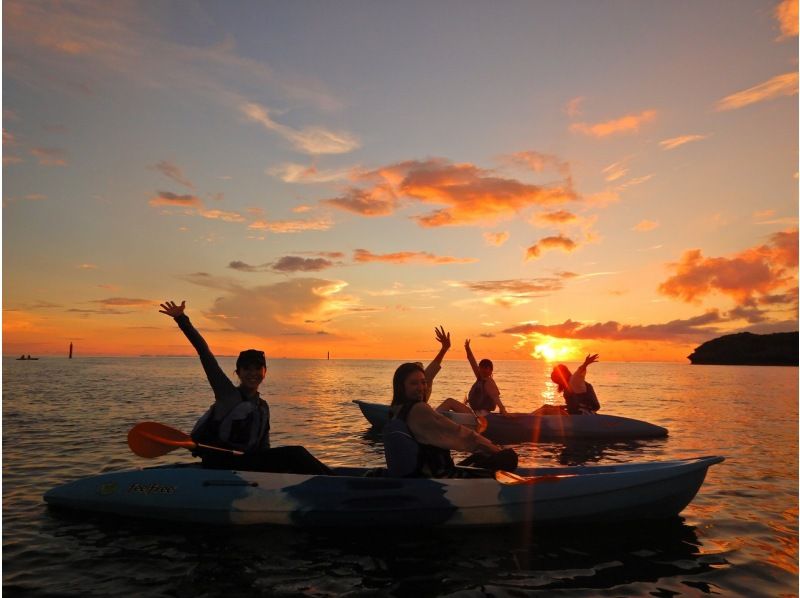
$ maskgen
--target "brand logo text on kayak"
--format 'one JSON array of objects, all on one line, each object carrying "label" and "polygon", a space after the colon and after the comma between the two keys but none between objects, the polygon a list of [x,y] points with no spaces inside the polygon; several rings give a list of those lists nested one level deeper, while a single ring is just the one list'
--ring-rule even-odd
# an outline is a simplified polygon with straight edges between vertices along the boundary
[{"label": "brand logo text on kayak", "polygon": [[128,489],[128,493],[138,493],[147,495],[154,494],[174,494],[176,490],[176,486],[164,485],[155,482],[153,483],[132,483]]}]

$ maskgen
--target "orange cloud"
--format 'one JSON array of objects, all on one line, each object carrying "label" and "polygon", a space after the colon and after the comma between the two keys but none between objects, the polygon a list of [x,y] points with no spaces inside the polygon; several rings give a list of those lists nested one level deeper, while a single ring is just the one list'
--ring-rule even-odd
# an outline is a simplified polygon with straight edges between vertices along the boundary
[{"label": "orange cloud", "polygon": [[781,35],[777,39],[778,42],[793,37],[798,36],[798,0],[782,0],[779,4],[775,6],[773,14],[778,22],[781,31]]},{"label": "orange cloud", "polygon": [[393,193],[385,187],[378,186],[368,190],[353,188],[349,190],[344,196],[327,200],[323,200],[322,203],[365,216],[385,216],[393,213],[397,203]]},{"label": "orange cloud", "polygon": [[642,220],[634,226],[632,230],[640,232],[647,232],[653,230],[659,226],[658,222],[647,220]]},{"label": "orange cloud", "polygon": [[554,212],[537,213],[532,217],[532,222],[540,226],[559,226],[573,224],[577,223],[579,219],[577,215],[565,210],[552,211]]},{"label": "orange cloud", "polygon": [[487,245],[494,246],[498,247],[503,245],[510,237],[510,233],[504,231],[502,232],[493,233],[487,232],[483,233],[484,240]]},{"label": "orange cloud", "polygon": [[570,126],[570,131],[600,138],[615,134],[626,133],[637,133],[642,125],[655,119],[657,114],[656,110],[647,110],[637,114],[628,115],[612,120],[594,124],[584,123],[575,123]]},{"label": "orange cloud", "polygon": [[660,293],[690,302],[694,302],[711,293],[718,292],[731,297],[740,305],[752,304],[756,296],[765,296],[776,290],[796,284],[796,277],[791,275],[791,271],[796,271],[798,262],[798,234],[796,229],[772,234],[769,244],[753,247],[731,257],[704,258],[700,249],[686,251],[679,262],[669,265],[676,273],[659,286]]},{"label": "orange cloud", "polygon": [[798,72],[789,72],[772,78],[767,81],[742,91],[729,95],[716,103],[716,111],[722,111],[738,109],[753,104],[785,96],[798,94]]},{"label": "orange cloud", "polygon": [[195,195],[189,194],[185,194],[181,195],[165,191],[159,191],[156,196],[149,200],[149,205],[154,206],[183,207],[207,219],[216,220],[221,220],[227,222],[244,222],[246,219],[240,214],[236,212],[205,208],[201,199]]},{"label": "orange cloud", "polygon": [[539,186],[497,176],[472,164],[456,164],[440,157],[421,161],[407,161],[386,166],[360,175],[359,180],[372,183],[372,187],[365,189],[351,189],[345,197],[322,201],[327,204],[368,216],[392,214],[401,196],[425,204],[437,204],[447,206],[413,218],[422,227],[433,227],[479,223],[490,223],[498,219],[515,217],[520,210],[532,205],[550,205],[576,200],[577,196],[568,179],[555,186]]},{"label": "orange cloud", "polygon": [[38,147],[29,149],[31,155],[32,155],[38,159],[40,165],[57,166],[63,166],[67,165],[66,154],[63,149],[55,148],[40,148]]},{"label": "orange cloud", "polygon": [[188,194],[180,195],[165,191],[159,191],[156,196],[149,200],[149,205],[154,206],[187,207],[194,208],[198,208],[202,207],[202,202],[197,196]]},{"label": "orange cloud", "polygon": [[543,251],[547,251],[555,249],[560,249],[568,253],[573,251],[578,248],[577,243],[571,239],[562,235],[543,238],[533,245],[529,247],[526,252],[526,261],[539,258]]},{"label": "orange cloud", "polygon": [[245,218],[240,214],[236,212],[231,212],[213,209],[212,210],[206,209],[199,209],[198,212],[202,217],[209,219],[221,220],[227,222],[244,222]]},{"label": "orange cloud", "polygon": [[264,230],[275,233],[281,234],[296,233],[311,230],[327,230],[331,228],[332,224],[329,220],[325,219],[307,220],[297,219],[299,220],[278,220],[274,221],[260,220],[251,223],[248,228],[256,230]]},{"label": "orange cloud", "polygon": [[664,150],[671,150],[688,143],[705,139],[709,136],[705,135],[693,134],[695,135],[685,135],[663,140],[658,143]]},{"label": "orange cloud", "polygon": [[360,263],[379,262],[399,264],[414,263],[424,263],[438,265],[446,264],[473,263],[479,261],[475,258],[459,258],[448,256],[437,256],[428,252],[412,252],[408,251],[383,254],[375,254],[367,250],[357,248],[354,252],[354,261]]}]

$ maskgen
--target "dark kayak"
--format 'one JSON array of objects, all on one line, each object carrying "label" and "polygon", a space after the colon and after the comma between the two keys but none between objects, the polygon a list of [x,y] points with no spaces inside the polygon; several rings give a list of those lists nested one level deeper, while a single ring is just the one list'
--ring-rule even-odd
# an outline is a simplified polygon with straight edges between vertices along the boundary
[{"label": "dark kayak", "polygon": [[[526,413],[510,413],[506,415],[491,413],[486,416],[488,426],[482,434],[494,442],[504,444],[513,443],[546,441],[568,438],[603,439],[621,439],[666,437],[668,433],[667,429],[644,421],[617,416],[596,414],[578,415],[569,415],[565,413],[548,414]],[[364,416],[374,428],[381,429],[389,419],[389,405],[354,400],[361,410]],[[453,414],[453,419],[461,423],[462,414]]]}]

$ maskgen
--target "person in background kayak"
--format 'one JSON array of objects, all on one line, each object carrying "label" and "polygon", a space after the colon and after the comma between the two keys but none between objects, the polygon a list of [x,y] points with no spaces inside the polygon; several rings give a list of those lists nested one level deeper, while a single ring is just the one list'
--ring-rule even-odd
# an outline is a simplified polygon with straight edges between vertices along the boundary
[{"label": "person in background kayak", "polygon": [[507,411],[500,398],[500,392],[493,378],[493,362],[488,359],[483,359],[477,363],[470,346],[470,339],[465,340],[465,348],[468,360],[477,379],[469,391],[466,401],[475,413],[480,416],[484,416],[499,407],[500,413],[506,415]]},{"label": "person in background kayak", "polygon": [[190,435],[195,442],[245,452],[242,456],[211,450],[198,451],[203,460],[203,466],[216,469],[233,469],[287,473],[314,474],[331,474],[330,469],[314,457],[303,446],[289,446],[270,448],[270,417],[269,404],[259,396],[258,388],[266,377],[267,366],[264,352],[253,349],[242,350],[237,359],[235,372],[239,380],[239,386],[235,385],[223,371],[200,333],[194,328],[185,312],[185,300],[179,305],[171,300],[160,305],[160,312],[173,318],[197,352],[215,397],[215,402],[197,422]]},{"label": "person in background kayak", "polygon": [[389,477],[447,477],[456,474],[456,468],[449,450],[476,452],[482,457],[480,466],[497,469],[514,470],[517,464],[517,454],[511,449],[502,449],[474,431],[455,423],[447,417],[433,409],[426,401],[429,396],[425,370],[417,363],[405,363],[398,367],[393,376],[393,393],[391,405],[391,419],[384,429],[384,449]]},{"label": "person in background kayak", "polygon": [[563,394],[568,414],[575,414],[594,413],[600,409],[600,405],[592,385],[585,381],[588,366],[599,360],[599,354],[589,354],[585,359],[582,365],[573,373],[563,364],[556,365],[551,374],[551,379],[558,387],[558,391]]}]

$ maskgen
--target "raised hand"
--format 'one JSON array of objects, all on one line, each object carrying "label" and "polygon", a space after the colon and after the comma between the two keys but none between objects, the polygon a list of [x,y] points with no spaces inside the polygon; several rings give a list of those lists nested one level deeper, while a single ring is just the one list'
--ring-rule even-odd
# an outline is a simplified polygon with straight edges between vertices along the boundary
[{"label": "raised hand", "polygon": [[599,354],[589,354],[585,359],[584,364],[583,362],[584,367],[590,365],[590,364],[598,361],[599,359]]},{"label": "raised hand", "polygon": [[160,304],[161,309],[158,312],[163,313],[171,317],[175,318],[183,314],[185,309],[186,302],[182,301],[180,305],[178,305],[173,301],[167,301],[164,303]]},{"label": "raised hand", "polygon": [[450,334],[444,330],[443,326],[439,327],[435,329],[436,340],[441,343],[443,350],[448,350],[451,346]]}]

